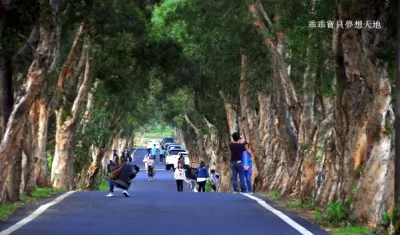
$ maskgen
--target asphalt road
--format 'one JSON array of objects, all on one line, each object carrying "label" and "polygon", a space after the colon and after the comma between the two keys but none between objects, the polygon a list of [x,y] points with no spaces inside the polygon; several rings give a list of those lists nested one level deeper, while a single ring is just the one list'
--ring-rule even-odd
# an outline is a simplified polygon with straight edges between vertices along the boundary
[{"label": "asphalt road", "polygon": [[[110,198],[105,197],[106,192],[77,192],[73,193],[58,203],[50,207],[34,219],[12,233],[16,235],[96,235],[127,234],[154,235],[174,234],[208,235],[241,235],[250,234],[254,235],[315,234],[329,234],[295,215],[282,211],[292,222],[293,227],[273,213],[262,206],[256,201],[240,194],[222,193],[188,193],[186,184],[183,192],[177,193],[172,171],[165,171],[165,165],[160,165],[157,160],[157,173],[153,181],[148,181],[144,171],[140,172],[134,181],[129,191],[131,197],[125,198],[120,191],[116,191],[114,197]],[[0,231],[12,226],[35,210],[34,206],[25,206],[7,221],[0,224]],[[142,160],[146,149],[138,149],[135,154],[135,162],[143,169]],[[299,232],[294,227],[305,229],[303,233]]]}]

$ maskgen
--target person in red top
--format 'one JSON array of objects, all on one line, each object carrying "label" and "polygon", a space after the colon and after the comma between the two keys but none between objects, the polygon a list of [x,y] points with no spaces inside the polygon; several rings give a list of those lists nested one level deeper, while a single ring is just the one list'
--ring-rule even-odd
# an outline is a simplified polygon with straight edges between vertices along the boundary
[{"label": "person in red top", "polygon": [[240,182],[241,188],[241,192],[245,193],[247,190],[245,180],[245,172],[244,167],[242,163],[242,155],[244,151],[246,151],[245,145],[241,139],[241,138],[238,132],[234,132],[232,135],[233,142],[229,143],[229,147],[231,152],[231,163],[232,179],[231,177],[234,193],[238,193],[238,187],[237,176],[239,175]]}]

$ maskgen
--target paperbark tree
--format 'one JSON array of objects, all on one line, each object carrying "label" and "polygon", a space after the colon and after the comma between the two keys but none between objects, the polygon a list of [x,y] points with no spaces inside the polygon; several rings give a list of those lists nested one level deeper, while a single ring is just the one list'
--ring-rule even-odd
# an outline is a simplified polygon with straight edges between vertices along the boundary
[{"label": "paperbark tree", "polygon": [[92,54],[91,50],[92,50],[90,39],[88,39],[84,48],[85,54],[85,70],[84,74],[80,76],[80,86],[72,107],[70,116],[64,121],[63,118],[66,114],[63,105],[56,112],[57,120],[56,143],[51,175],[51,180],[53,187],[71,189],[74,187],[73,170],[73,155],[71,143],[74,132],[79,119],[80,109],[85,98],[90,90],[92,77],[93,63]]},{"label": "paperbark tree", "polygon": [[[2,162],[0,169],[0,202],[3,202],[10,198],[10,196],[6,189],[7,187],[15,189],[15,188],[19,188],[19,180],[13,180],[15,174],[19,174],[19,178],[21,176],[20,165],[13,166],[11,159],[19,155],[17,153],[21,148],[21,133],[25,125],[25,122],[28,117],[29,111],[33,103],[39,94],[45,78],[46,72],[52,61],[52,53],[56,43],[54,38],[55,30],[54,25],[50,24],[50,26],[41,24],[40,27],[40,41],[34,53],[35,57],[29,69],[24,83],[18,90],[11,114],[7,122],[7,126],[4,132],[4,136],[0,145],[0,162]],[[57,11],[58,6],[58,2],[40,1],[41,7],[51,9],[51,11],[43,12],[40,17],[45,18],[49,16],[45,14],[52,14]],[[19,195],[10,195],[14,201],[19,199]],[[20,164],[20,160],[16,160],[13,164]],[[5,4],[10,2],[1,2]]]},{"label": "paperbark tree", "polygon": [[36,160],[35,167],[35,181],[37,186],[42,187],[50,185],[46,154],[46,148],[49,118],[54,112],[59,102],[61,96],[63,95],[66,79],[70,78],[74,80],[82,74],[85,63],[82,59],[74,69],[73,66],[79,57],[77,56],[81,50],[83,37],[84,35],[85,24],[83,21],[77,29],[77,31],[69,53],[58,77],[57,87],[51,99],[47,103],[44,91],[42,91],[39,100],[39,120],[37,132],[37,146],[32,153]]}]

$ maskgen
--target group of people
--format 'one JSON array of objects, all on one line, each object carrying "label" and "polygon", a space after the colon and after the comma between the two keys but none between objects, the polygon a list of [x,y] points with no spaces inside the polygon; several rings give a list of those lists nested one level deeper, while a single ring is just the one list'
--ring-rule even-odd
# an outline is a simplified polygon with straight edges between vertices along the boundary
[{"label": "group of people", "polygon": [[[205,188],[207,181],[211,181],[211,186],[214,192],[216,192],[219,185],[219,174],[214,170],[210,171],[211,175],[210,175],[206,166],[204,162],[200,162],[200,166],[197,168],[195,162],[192,162],[190,167],[186,170],[183,166],[184,166],[182,162],[178,162],[178,166],[175,170],[174,174],[174,178],[176,182],[178,192],[183,192],[183,182],[185,181],[188,183],[190,192],[194,192],[196,191],[201,192],[205,192]],[[198,189],[195,188],[196,184],[198,185]]]},{"label": "group of people", "polygon": [[[228,144],[231,152],[231,162],[230,166],[232,173],[231,179],[234,193],[239,193],[238,184],[238,176],[240,181],[240,188],[242,193],[247,193],[252,194],[253,192],[252,184],[253,164],[252,162],[253,154],[248,143],[244,141],[238,132],[232,133],[232,142]],[[211,178],[208,171],[203,161],[200,163],[200,167],[198,169],[193,161],[189,169],[185,170],[182,163],[178,161],[178,167],[174,173],[174,178],[176,182],[178,192],[183,192],[183,181],[188,182],[189,187],[189,191],[194,191],[196,183],[198,186],[198,192],[205,192],[205,186],[207,181],[211,181],[213,191],[216,191],[219,184],[219,174],[214,170],[210,170]]]},{"label": "group of people", "polygon": [[[231,179],[234,193],[238,193],[238,176],[240,180],[240,188],[242,193],[253,193],[251,181],[252,175],[252,162],[253,154],[250,149],[248,143],[243,141],[239,133],[237,132],[232,134],[233,141],[229,145],[231,153],[231,165],[232,177]],[[183,182],[186,181],[188,183],[190,192],[198,191],[199,192],[205,192],[206,183],[210,180],[212,191],[217,191],[219,184],[219,174],[214,170],[209,171],[204,162],[200,162],[200,166],[196,168],[196,163],[192,162],[189,168],[185,170],[183,161],[178,161],[178,165],[174,173],[174,178],[176,182],[178,192],[183,192]],[[139,167],[132,164],[132,157],[127,147],[119,157],[117,151],[113,149],[113,160],[110,160],[107,168],[110,175],[109,180],[109,192],[108,197],[114,196],[113,192],[114,186],[123,189],[123,195],[130,197],[127,191],[130,185],[131,181],[139,171]],[[159,149],[155,145],[149,149],[143,161],[148,175],[148,180],[153,180],[155,173],[154,167],[157,155],[159,154],[161,164],[163,159],[165,150],[163,148]],[[196,184],[199,187],[196,189]]]},{"label": "group of people", "polygon": [[229,145],[231,153],[231,163],[232,179],[231,177],[234,194],[239,192],[238,187],[238,182],[237,180],[239,175],[241,190],[242,193],[247,193],[251,194],[253,193],[251,181],[252,175],[252,160],[253,154],[250,149],[248,143],[243,141],[242,138],[238,132],[232,134],[233,141]]},{"label": "group of people", "polygon": [[143,161],[145,163],[146,167],[146,171],[147,171],[147,167],[146,162],[148,157],[154,158],[153,159],[155,162],[158,154],[159,156],[159,164],[163,163],[164,158],[166,149],[165,151],[164,145],[163,147],[162,145],[161,148],[157,148],[156,145],[155,143],[154,146],[152,148],[148,148],[147,151],[147,153]]},{"label": "group of people", "polygon": [[123,152],[122,152],[120,157],[119,157],[116,149],[113,150],[113,160],[111,161],[116,162],[118,160],[119,160],[121,164],[128,163],[132,163],[133,161],[131,154],[128,148],[126,147]]},{"label": "group of people", "polygon": [[133,160],[129,151],[127,147],[119,157],[117,151],[113,149],[113,159],[109,161],[107,165],[107,169],[109,176],[109,193],[105,196],[110,197],[114,197],[114,187],[120,188],[124,191],[122,192],[125,197],[130,197],[128,190],[131,184],[131,180],[135,178],[140,169],[137,165],[132,164]]}]

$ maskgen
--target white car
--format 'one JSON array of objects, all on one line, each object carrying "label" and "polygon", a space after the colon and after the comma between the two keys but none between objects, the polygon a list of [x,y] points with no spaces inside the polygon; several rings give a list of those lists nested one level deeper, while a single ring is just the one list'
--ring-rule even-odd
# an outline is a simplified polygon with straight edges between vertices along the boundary
[{"label": "white car", "polygon": [[168,151],[168,154],[165,159],[166,165],[166,170],[174,169],[174,165],[178,158],[180,152],[186,152],[186,150],[182,149],[172,149]]},{"label": "white car", "polygon": [[160,147],[160,142],[157,140],[149,140],[147,143],[147,148],[153,148],[155,143],[156,147],[157,148],[159,149]]},{"label": "white car", "polygon": [[183,147],[179,145],[175,144],[173,145],[168,145],[168,146],[166,150],[165,156],[168,156],[170,150],[175,149],[183,149]]},{"label": "white car", "polygon": [[182,166],[186,169],[189,168],[190,164],[189,153],[185,151],[186,152],[182,152],[178,153],[178,157],[174,160],[174,164],[173,169],[176,169],[178,165],[178,161],[179,157],[183,156],[184,158],[184,166]]},{"label": "white car", "polygon": [[183,149],[183,147],[179,145],[169,145],[167,149],[167,151],[171,150],[172,149]]}]

